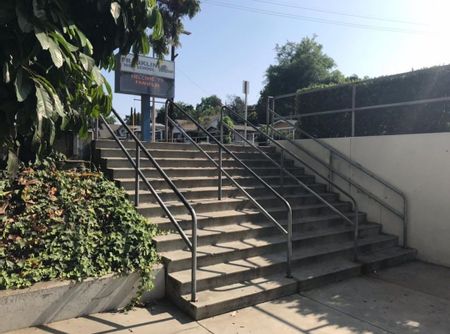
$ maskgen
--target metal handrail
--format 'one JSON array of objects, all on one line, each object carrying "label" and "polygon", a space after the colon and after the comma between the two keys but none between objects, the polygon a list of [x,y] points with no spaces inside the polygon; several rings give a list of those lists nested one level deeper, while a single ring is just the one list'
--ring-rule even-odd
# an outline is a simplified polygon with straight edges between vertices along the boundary
[{"label": "metal handrail", "polygon": [[[135,170],[136,174],[136,185],[137,189],[136,196],[139,196],[139,183],[138,176],[139,176],[155,198],[171,222],[175,227],[190,250],[192,255],[191,258],[191,277],[192,281],[191,286],[191,299],[193,302],[197,301],[196,295],[197,289],[196,270],[197,272],[197,216],[195,211],[190,203],[186,199],[173,182],[147,150],[144,145],[136,136],[116,111],[112,108],[112,112],[129,134],[136,144],[136,163],[133,159],[128,151],[103,117],[101,115],[101,119],[114,139],[117,143]],[[187,236],[164,202],[147,179],[140,168],[140,150],[142,150],[146,156],[151,162],[155,168],[161,175],[166,182],[190,213],[192,221],[192,230],[191,241]]]},{"label": "metal handrail", "polygon": [[[283,234],[287,236],[287,277],[292,277],[292,240],[293,218],[292,209],[290,203],[249,167],[220,141],[206,130],[206,129],[191,116],[171,100],[167,100],[166,105],[166,127],[170,121],[178,127],[194,145],[198,148],[212,160],[219,170],[219,182],[218,191],[220,200],[222,197],[221,193],[222,189],[222,173],[234,183],[252,202]],[[287,209],[288,215],[288,219],[287,230],[269,213],[244,189],[236,182],[230,174],[223,169],[222,164],[222,150],[224,151],[234,159],[266,188],[274,194],[277,198],[283,202]],[[218,145],[219,149],[219,162],[218,164],[196,143],[187,134],[181,127],[168,116],[168,108],[170,104],[176,108],[192,121],[195,125]]]},{"label": "metal handrail", "polygon": [[[303,160],[288,150],[275,140],[266,134],[253,124],[247,121],[246,124],[253,128],[260,134],[264,136],[280,149],[283,155],[284,151],[300,163],[315,173],[319,177],[331,184],[351,201],[355,215],[354,221],[350,220],[348,217],[319,194],[309,187],[286,169],[285,167],[279,164],[259,148],[237,131],[234,130],[224,123],[221,123],[235,132],[240,138],[263,154],[265,158],[269,160],[298,183],[305,189],[345,220],[354,225],[354,258],[357,259],[357,254],[359,231],[359,211],[357,202],[352,195],[328,178],[325,177]],[[226,110],[232,113],[245,122],[244,118],[236,112],[227,106],[222,106],[221,113]]]},{"label": "metal handrail", "polygon": [[[267,124],[271,131],[290,143],[305,153],[326,168],[332,173],[337,175],[350,184],[365,194],[370,198],[374,200],[386,209],[394,214],[403,220],[403,247],[407,247],[407,230],[408,226],[407,219],[407,213],[408,203],[407,198],[404,192],[381,177],[347,156],[327,143],[313,136],[299,127],[296,128],[299,132],[334,154],[365,174],[391,190],[403,199],[403,212],[401,212],[390,205],[385,201],[361,185],[337,170],[327,163],[318,157],[313,153],[271,126],[270,124]],[[270,112],[279,119],[280,119],[295,127],[296,125],[290,122],[290,120],[278,114],[274,110],[269,109]]]}]

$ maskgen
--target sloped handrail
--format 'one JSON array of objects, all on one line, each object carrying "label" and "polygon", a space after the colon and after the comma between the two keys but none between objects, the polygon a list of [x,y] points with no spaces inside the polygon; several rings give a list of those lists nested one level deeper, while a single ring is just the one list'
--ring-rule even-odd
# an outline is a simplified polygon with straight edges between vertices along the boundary
[{"label": "sloped handrail", "polygon": [[[299,127],[295,128],[301,133],[346,162],[374,180],[380,183],[398,195],[403,200],[403,212],[399,211],[384,200],[363,186],[334,168],[329,164],[318,157],[313,153],[285,135],[268,124],[270,130],[303,152],[326,168],[330,172],[338,176],[375,201],[386,209],[394,214],[398,217],[403,220],[403,247],[407,247],[407,239],[408,217],[407,218],[408,201],[406,195],[403,191],[372,171],[368,169],[322,140],[318,139]],[[290,122],[290,120],[278,114],[272,110],[269,111],[278,119],[280,119],[295,127],[296,125]]]},{"label": "sloped handrail", "polygon": [[[287,175],[292,178],[306,190],[318,199],[345,220],[354,226],[354,258],[357,259],[357,252],[359,232],[359,220],[358,216],[359,214],[358,205],[353,196],[332,181],[322,175],[313,167],[297,156],[295,155],[275,140],[266,134],[253,124],[247,121],[246,123],[260,134],[270,141],[282,151],[288,154],[300,163],[315,173],[320,178],[331,184],[343,194],[351,201],[355,215],[354,222],[332,204],[291,173],[283,166],[279,164],[259,148],[238,132],[233,129],[226,124],[222,122],[223,125],[232,130],[242,139],[261,153],[265,158],[269,160],[279,168]],[[227,106],[223,106],[220,112],[228,111],[245,122],[244,118],[236,112]]]},{"label": "sloped handrail", "polygon": [[[181,129],[182,131],[192,143],[196,142],[187,135],[187,133],[174,121],[168,116],[168,107],[173,106],[187,117],[219,147],[219,161],[218,165],[197,143],[193,144],[211,159],[219,169],[219,199],[221,199],[221,193],[222,173],[232,180],[233,184],[235,184],[270,221],[285,235],[287,236],[287,277],[292,277],[292,241],[293,215],[290,203],[271,186],[258,175],[220,141],[210,133],[198,122],[175,103],[171,100],[167,100],[166,105],[166,124],[171,123]],[[222,149],[236,161],[254,177],[266,188],[270,190],[286,207],[288,216],[288,226],[287,230],[249,194],[222,168]]]},{"label": "sloped handrail", "polygon": [[[197,260],[197,215],[191,204],[189,203],[170,178],[164,171],[138,138],[116,111],[112,108],[112,112],[129,134],[136,144],[136,163],[128,151],[106,121],[102,115],[100,117],[104,124],[135,170],[137,177],[138,175],[156,199],[158,203],[161,207],[184,241],[191,252],[191,277],[192,281],[191,288],[191,299],[193,302],[197,300],[196,295],[197,286],[196,282]],[[185,233],[176,219],[169,210],[167,206],[147,179],[140,168],[139,159],[140,159],[139,150],[141,150],[167,183],[189,212],[192,220],[192,235],[190,241]],[[136,187],[138,187],[140,183],[136,182]]]}]

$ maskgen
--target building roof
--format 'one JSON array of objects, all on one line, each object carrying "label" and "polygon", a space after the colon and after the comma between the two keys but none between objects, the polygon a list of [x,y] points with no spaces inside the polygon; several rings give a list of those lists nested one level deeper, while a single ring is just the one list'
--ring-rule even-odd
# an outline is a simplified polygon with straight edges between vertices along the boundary
[{"label": "building roof", "polygon": [[[176,124],[177,122],[186,132],[190,132],[197,131],[197,127],[192,121],[188,120],[178,119],[180,120],[176,120]],[[179,131],[176,126],[175,128],[174,126],[174,131],[178,132]]]},{"label": "building roof", "polygon": [[[245,125],[241,124],[236,124],[233,126],[233,130],[234,129],[238,131],[245,131]],[[247,132],[255,132],[258,130],[256,130],[252,127],[251,126],[247,126]]]}]

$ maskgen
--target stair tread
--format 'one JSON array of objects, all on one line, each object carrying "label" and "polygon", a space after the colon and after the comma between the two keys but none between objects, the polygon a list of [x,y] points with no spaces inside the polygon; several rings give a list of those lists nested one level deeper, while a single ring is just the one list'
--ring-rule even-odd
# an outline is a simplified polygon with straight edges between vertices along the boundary
[{"label": "stair tread", "polygon": [[[227,217],[234,216],[240,216],[254,214],[262,214],[258,209],[249,208],[245,208],[241,210],[223,210],[211,211],[197,214],[198,221],[202,219],[217,218]],[[318,209],[328,207],[324,204],[305,204],[303,205],[298,205],[292,206],[292,210],[305,209]],[[280,206],[274,207],[266,207],[265,209],[270,213],[278,212],[281,211],[285,212],[286,208],[280,202]],[[163,217],[151,217],[151,223],[158,224],[170,222],[169,218]],[[179,215],[176,215],[175,218],[178,222],[183,221],[190,221],[192,217],[188,214],[183,214]],[[347,202],[336,202],[335,206],[339,207],[340,206],[347,205]]]},{"label": "stair tread", "polygon": [[[272,236],[256,238],[251,238],[240,240],[201,246],[197,247],[197,257],[199,258],[224,254],[232,252],[273,245],[287,242],[286,241],[286,237],[280,234]],[[187,249],[180,249],[176,250],[159,253],[161,256],[171,261],[176,261],[187,260],[191,258],[191,252]],[[301,252],[297,256],[303,256],[308,254],[308,252],[315,252],[319,249],[327,250],[332,249],[337,246],[340,247],[348,247],[347,242],[337,244],[333,243],[311,247],[307,249],[294,249],[294,258],[296,253]],[[305,233],[303,232],[293,234],[293,240],[305,240],[309,238],[312,238],[336,234],[336,231],[328,230],[326,231],[317,231]],[[378,235],[360,239],[359,240],[359,245],[364,245],[373,241],[382,240],[388,240],[396,237],[393,236],[386,235]],[[348,243],[353,246],[353,240]]]},{"label": "stair tread", "polygon": [[[240,282],[228,285],[223,287],[200,291],[197,293],[198,301],[191,303],[195,308],[207,307],[213,304],[225,302],[230,300],[239,299],[256,294],[282,287],[283,286],[292,286],[295,290],[298,282],[294,279],[285,277],[285,275],[280,273],[280,274],[259,277],[255,279]],[[190,301],[190,294],[181,296],[187,301]]]},{"label": "stair tread", "polygon": [[405,248],[398,246],[392,247],[384,249],[373,251],[369,253],[360,254],[358,257],[358,260],[363,263],[368,264],[377,262],[399,256],[415,253],[418,252],[414,249],[409,248]]},{"label": "stair tread", "polygon": [[[246,202],[250,200],[244,195],[239,195],[232,197],[224,197],[220,200],[215,197],[211,198],[195,199],[189,200],[190,205],[213,203],[233,203]],[[310,197],[314,197],[314,195],[307,193],[302,193],[300,194],[288,194],[283,197],[286,199],[292,199]],[[139,208],[151,208],[160,207],[159,203],[146,202],[142,202],[139,204]],[[166,201],[165,203],[167,207],[184,206],[184,204],[179,201]],[[275,198],[272,196],[263,196],[259,197],[254,198],[259,201],[264,200],[269,200]],[[322,196],[332,195],[329,193],[318,193]]]},{"label": "stair tread", "polygon": [[[202,171],[217,170],[217,167],[163,167],[164,171],[177,170],[177,171],[190,170],[200,170]],[[252,170],[279,170],[279,168],[275,167],[268,166],[266,167],[252,167]],[[134,171],[135,169],[131,167],[108,167],[109,170],[119,170],[121,171],[126,170],[130,170]],[[241,167],[230,167],[226,166],[222,169],[229,170],[245,170],[245,168]],[[144,171],[154,171],[157,169],[154,167],[141,167],[140,169]],[[287,170],[302,170],[302,168],[300,167],[288,167]]]},{"label": "stair tread", "polygon": [[[361,265],[344,258],[328,259],[318,263],[304,264],[293,269],[292,278],[287,278],[284,272],[270,275],[263,275],[254,279],[241,281],[231,284],[197,292],[198,302],[191,303],[194,307],[199,308],[236,299],[240,299],[247,296],[278,288],[284,285],[288,285],[293,284],[297,286],[298,281],[304,281],[314,279],[323,276],[351,269],[360,267]],[[181,297],[187,301],[190,301],[190,295],[186,294]]]},{"label": "stair tread", "polygon": [[[194,192],[209,191],[217,191],[217,185],[212,187],[206,187],[184,188],[177,188],[182,193]],[[242,186],[243,189],[248,190],[267,189],[261,185],[256,185],[254,186]],[[235,186],[231,186],[223,185],[221,190],[234,190],[239,191]],[[173,193],[173,190],[169,189],[158,189],[157,192],[159,194],[169,193]],[[284,185],[283,188],[300,188],[303,186],[295,184],[293,185]],[[147,190],[140,190],[140,194],[151,194],[151,192]],[[130,195],[134,195],[135,191],[133,190],[126,190],[125,192]],[[282,187],[279,185],[275,185],[271,187],[276,190]]]},{"label": "stair tread", "polygon": [[[219,176],[190,176],[186,177],[182,176],[170,177],[171,181],[179,181],[184,180],[188,181],[209,180],[217,180]],[[258,180],[252,175],[237,175],[232,177],[234,179],[253,179]],[[114,180],[121,182],[135,182],[135,177],[131,178],[117,178]],[[151,182],[164,181],[166,179],[159,177],[147,177],[146,179]],[[281,175],[264,175],[260,178],[267,179],[279,179]],[[302,174],[301,176],[311,178],[314,176]],[[226,177],[223,177],[223,181],[227,179]]]},{"label": "stair tread", "polygon": [[[284,251],[273,253],[230,261],[199,267],[197,271],[197,279],[200,280],[208,279],[251,270],[259,268],[269,267],[269,266],[286,263],[286,252]],[[181,284],[185,284],[191,282],[191,269],[187,270],[182,270],[169,273],[169,276],[177,281]],[[313,256],[317,254],[321,254],[321,250],[320,247],[316,247],[316,252],[304,254],[308,257]],[[300,259],[304,259],[303,254],[293,259],[293,260]],[[350,242],[348,242],[348,246],[350,246]],[[322,259],[319,263],[323,263]],[[297,273],[299,276],[301,273]]]},{"label": "stair tread", "polygon": [[[270,222],[263,222],[259,223],[249,222],[244,222],[244,223],[213,226],[205,228],[199,228],[197,232],[197,237],[205,237],[217,235],[224,235],[228,233],[244,232],[252,230],[258,230],[272,227],[276,227]],[[171,234],[162,235],[154,237],[154,240],[159,243],[173,241],[178,240],[182,240],[181,236],[177,233],[169,233]],[[379,227],[379,224],[373,223],[369,223],[361,224],[361,227]],[[302,220],[292,223],[295,225],[307,223]],[[187,236],[191,237],[191,230],[184,231]],[[283,226],[287,225],[287,221],[283,221],[279,223]],[[335,217],[338,218],[337,214]]]}]

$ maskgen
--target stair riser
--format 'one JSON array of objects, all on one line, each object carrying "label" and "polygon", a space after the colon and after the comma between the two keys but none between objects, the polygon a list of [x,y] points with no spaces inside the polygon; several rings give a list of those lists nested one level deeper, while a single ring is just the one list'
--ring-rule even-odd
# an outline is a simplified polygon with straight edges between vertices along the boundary
[{"label": "stair riser", "polygon": [[381,260],[373,263],[367,264],[364,265],[362,269],[363,273],[368,274],[387,268],[388,268],[402,264],[408,262],[416,260],[417,254],[416,252],[411,252],[394,257],[386,259]]},{"label": "stair riser", "polygon": [[221,314],[249,306],[258,304],[275,299],[291,295],[297,292],[297,282],[293,280],[291,284],[284,285],[274,289],[266,290],[262,290],[260,293],[248,296],[245,296],[236,300],[219,303],[200,308],[194,309],[187,301],[183,300],[175,294],[175,292],[168,290],[168,296],[176,305],[182,309],[194,319],[199,320],[207,318],[216,315]]},{"label": "stair riser", "polygon": [[[171,181],[179,188],[187,188],[210,187],[218,187],[218,178],[207,178],[205,179],[192,180],[186,179],[176,179]],[[235,180],[243,187],[260,186],[264,185],[259,180],[253,177],[249,177]],[[168,183],[164,180],[150,180],[151,185],[157,190],[169,189]],[[126,190],[134,190],[135,188],[134,180],[128,180],[126,181],[118,181],[118,184]],[[281,179],[276,176],[271,177],[265,177],[262,179],[270,185],[281,185]],[[313,184],[315,181],[314,177],[305,175],[298,178],[307,185]],[[222,182],[223,186],[232,186],[233,184],[230,179],[223,177]],[[146,186],[141,180],[140,185],[140,189],[144,189],[147,190]],[[284,180],[285,183],[290,185],[293,181]]]},{"label": "stair riser", "polygon": [[[217,211],[236,210],[240,211],[246,209],[252,209],[256,208],[249,199],[242,199],[242,200],[230,202],[226,201],[210,203],[196,203],[192,205],[197,214]],[[310,196],[306,197],[298,196],[294,198],[288,197],[287,199],[291,205],[296,205],[319,204],[320,202],[316,197]],[[161,217],[165,214],[162,208],[158,206],[150,208],[138,208],[138,211],[143,215],[150,218],[153,217]],[[272,198],[256,198],[257,202],[264,207],[270,207],[276,201]],[[186,213],[186,209],[182,204],[168,208],[172,214],[175,215]],[[331,203],[336,203],[338,195],[332,194],[327,194],[322,196]]]},{"label": "stair riser", "polygon": [[[148,150],[151,156],[157,159],[164,158],[172,158],[195,159],[207,159],[206,155],[199,151],[168,151],[152,150]],[[100,149],[97,154],[102,158],[122,158],[126,157],[123,151],[119,149]],[[262,155],[258,152],[241,152],[237,153],[233,153],[241,159],[261,159]],[[213,152],[207,152],[210,157],[216,160],[219,158],[219,154],[217,150]],[[270,153],[270,157],[276,161],[280,161],[281,154],[277,153]],[[232,155],[225,152],[223,152],[222,156],[224,160],[225,159],[232,159]],[[136,149],[128,150],[128,153],[134,158],[136,155],[136,151]],[[145,153],[141,152],[141,156],[144,156]]]},{"label": "stair riser", "polygon": [[[286,242],[275,243],[243,250],[237,250],[233,252],[204,257],[198,257],[198,266],[206,266],[249,257],[260,256],[267,254],[280,252],[286,249]],[[318,237],[302,240],[293,241],[293,248],[297,251],[303,249],[307,249],[314,246],[327,244],[335,242],[347,242],[352,239],[352,232],[347,232],[345,233],[336,234]],[[181,270],[185,270],[191,267],[191,259],[184,259],[182,260],[172,261],[167,263],[167,269],[169,273]],[[365,245],[359,248],[362,252],[373,251],[382,247],[390,247],[395,246],[397,241],[393,240],[385,241],[381,243]]]},{"label": "stair riser", "polygon": [[[192,151],[198,150],[195,146],[191,144],[165,143],[144,143],[145,147],[151,149],[164,150],[183,151],[187,150]],[[231,145],[225,145],[229,150],[233,152],[253,152],[255,149],[249,146]],[[98,141],[94,144],[96,148],[119,148],[118,144],[112,140],[110,141]],[[201,147],[208,152],[213,152],[217,151],[217,145],[206,145],[202,144]],[[133,141],[122,141],[122,143],[126,148],[131,149],[135,149],[136,145]],[[260,147],[262,150],[268,153],[275,152],[275,148],[266,146],[264,147]]]},{"label": "stair riser", "polygon": [[[218,174],[218,168],[212,168],[205,169],[201,168],[193,168],[188,170],[180,170],[166,169],[165,172],[168,176],[177,178],[182,177],[216,177]],[[111,179],[130,178],[135,178],[135,170],[131,168],[127,169],[110,169],[105,172]],[[269,168],[265,169],[255,169],[256,173],[261,176],[275,176],[280,175],[280,170],[275,168]],[[225,171],[233,176],[251,176],[250,172],[242,168],[240,169],[229,169]],[[148,170],[143,169],[142,171],[147,178],[159,178],[162,176],[156,169]],[[288,171],[296,176],[300,176],[304,175],[303,169],[292,169]],[[290,179],[285,175],[286,180]]]},{"label": "stair riser", "polygon": [[[205,159],[199,160],[188,159],[184,160],[157,160],[158,164],[163,168],[178,167],[190,167],[194,168],[199,167],[216,167],[210,161]],[[132,168],[131,164],[128,160],[124,159],[101,159],[101,165],[103,169],[110,168]],[[242,160],[246,165],[250,167],[274,167],[274,164],[267,160]],[[223,167],[243,167],[238,161],[232,160],[223,160]],[[141,159],[141,167],[154,167],[151,161],[147,159]],[[293,162],[288,160],[285,163],[285,167],[289,168],[293,168]]]},{"label": "stair riser", "polygon": [[[218,194],[217,190],[200,191],[194,189],[191,191],[183,192],[183,194],[187,200],[218,198]],[[282,188],[279,186],[273,188],[282,195],[300,194],[306,194],[306,190],[300,186],[296,187],[290,186]],[[259,188],[247,188],[246,191],[252,196],[268,196],[273,194],[269,189],[257,187]],[[222,192],[223,198],[230,198],[238,196],[244,196],[240,190],[236,189],[224,189]],[[140,197],[140,203],[156,203],[154,196],[148,193],[142,194],[141,192]],[[177,201],[180,199],[172,192],[167,193],[159,193],[160,197],[165,201]],[[323,193],[326,191],[326,186],[321,184],[314,184],[309,187],[316,192]],[[130,201],[134,202],[134,195],[129,195]]]},{"label": "stair riser", "polygon": [[[281,261],[264,267],[253,267],[250,262],[248,270],[207,279],[197,280],[197,291],[200,291],[217,288],[224,287],[241,281],[250,280],[263,276],[267,276],[282,272],[287,272],[287,265],[284,258]],[[341,279],[355,276],[361,273],[361,265],[349,271],[337,272],[323,277],[319,280],[313,278],[303,281],[299,281],[299,289],[304,290],[311,289],[326,284],[337,281]],[[352,258],[352,250],[345,250],[338,252],[330,253],[313,256],[296,261],[292,263],[293,270],[315,263],[325,260],[329,260],[343,258]],[[182,283],[175,279],[169,275],[168,280],[172,290],[180,295],[184,295],[189,293],[191,288],[190,282],[186,283]]]},{"label": "stair riser", "polygon": [[[208,245],[232,241],[275,235],[279,233],[277,228],[272,225],[266,225],[264,228],[224,233],[220,233],[208,236],[198,237],[198,246]],[[293,233],[318,231],[322,229],[331,228],[343,225],[343,219],[331,219],[329,220],[324,220],[316,222],[302,223],[294,222],[293,227]],[[185,248],[185,244],[181,237],[175,240],[154,242],[158,252],[166,252]],[[366,237],[380,232],[381,228],[375,228],[361,231],[360,237]],[[360,218],[359,223],[362,224],[366,223],[365,216],[364,218]],[[286,228],[286,225],[282,225]]]}]

